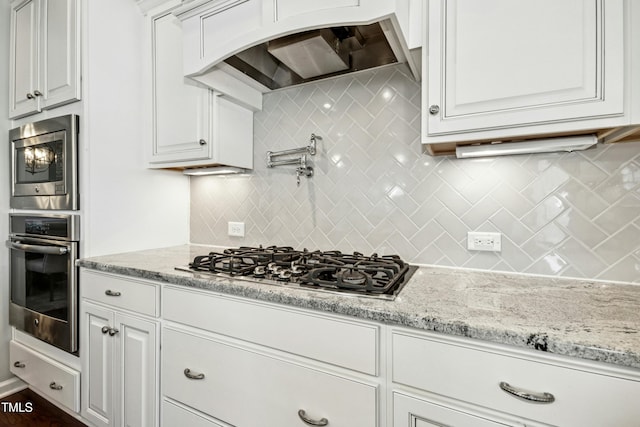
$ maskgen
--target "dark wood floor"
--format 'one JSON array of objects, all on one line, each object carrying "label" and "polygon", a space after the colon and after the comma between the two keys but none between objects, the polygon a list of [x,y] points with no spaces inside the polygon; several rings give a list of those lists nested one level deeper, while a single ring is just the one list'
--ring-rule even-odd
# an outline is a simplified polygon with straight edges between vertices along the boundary
[{"label": "dark wood floor", "polygon": [[[29,389],[24,390],[4,398],[0,400],[0,427],[86,427],[85,425]],[[11,411],[9,404],[3,404],[3,402],[10,402],[14,411]],[[15,408],[20,408],[25,412],[15,412]],[[30,406],[32,412],[26,412]],[[19,401],[20,405],[16,405]]]}]

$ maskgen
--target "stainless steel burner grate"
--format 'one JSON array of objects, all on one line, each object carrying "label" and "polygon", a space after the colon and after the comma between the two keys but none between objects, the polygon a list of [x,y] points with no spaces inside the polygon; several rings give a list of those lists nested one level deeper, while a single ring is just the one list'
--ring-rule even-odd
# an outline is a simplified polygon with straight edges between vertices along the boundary
[{"label": "stainless steel burner grate", "polygon": [[381,256],[374,254],[367,256],[361,253],[344,254],[339,251],[320,251],[296,250],[291,247],[267,246],[232,248],[195,257],[187,268],[180,267],[177,269],[250,280],[262,283],[290,285],[302,288],[389,299],[393,299],[410,278],[417,268],[409,265],[396,255]]}]

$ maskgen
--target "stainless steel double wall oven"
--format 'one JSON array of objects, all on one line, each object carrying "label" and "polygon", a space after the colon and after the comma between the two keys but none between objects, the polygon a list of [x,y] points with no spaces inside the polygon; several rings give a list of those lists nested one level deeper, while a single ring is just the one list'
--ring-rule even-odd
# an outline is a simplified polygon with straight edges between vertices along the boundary
[{"label": "stainless steel double wall oven", "polygon": [[[78,174],[78,143],[79,119],[77,115],[67,115],[24,125],[9,131],[11,166],[10,232],[7,245],[10,249],[10,324],[18,329],[71,353],[76,353],[78,349],[78,293],[76,261],[79,255],[80,235],[79,216],[74,212],[59,212],[79,210]],[[36,213],[16,210],[38,211]]]}]

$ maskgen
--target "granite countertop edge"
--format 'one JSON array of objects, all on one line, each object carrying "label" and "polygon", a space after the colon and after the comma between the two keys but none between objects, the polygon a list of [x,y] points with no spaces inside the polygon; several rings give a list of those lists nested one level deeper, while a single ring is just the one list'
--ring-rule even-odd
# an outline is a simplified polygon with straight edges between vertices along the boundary
[{"label": "granite countertop edge", "polygon": [[[475,339],[487,342],[502,344],[549,353],[633,368],[640,369],[640,348],[618,348],[614,345],[605,347],[590,341],[581,342],[563,337],[561,333],[551,334],[544,328],[529,327],[524,330],[517,330],[509,327],[475,323],[473,317],[463,320],[443,317],[409,306],[405,307],[401,301],[384,301],[304,290],[299,288],[289,289],[279,286],[252,283],[232,278],[198,276],[191,273],[165,268],[161,271],[151,268],[120,265],[110,262],[108,256],[102,262],[99,257],[78,260],[77,265],[88,269],[199,289],[204,289],[224,294],[307,309],[315,310],[380,322],[386,324]],[[410,297],[406,288],[401,293],[401,297]]]}]

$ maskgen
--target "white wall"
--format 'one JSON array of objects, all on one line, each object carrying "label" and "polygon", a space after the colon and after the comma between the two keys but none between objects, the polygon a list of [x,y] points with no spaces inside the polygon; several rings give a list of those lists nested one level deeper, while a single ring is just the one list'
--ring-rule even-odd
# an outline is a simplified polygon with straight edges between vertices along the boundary
[{"label": "white wall", "polygon": [[[3,150],[0,154],[0,178],[0,240],[4,240],[8,234],[8,220],[9,186],[7,180],[9,173],[8,145],[7,143],[9,126],[8,113],[8,61],[0,61],[0,134],[5,142]],[[8,342],[10,338],[10,328],[8,324],[8,303],[9,299],[8,278],[8,250],[4,244],[0,244],[0,383],[12,376],[9,371],[9,363]],[[9,2],[3,1],[0,5],[0,58],[9,58],[9,40],[10,28],[9,24],[10,10]]]},{"label": "white wall", "polygon": [[189,195],[188,178],[175,171],[158,171],[145,169],[145,150],[150,150],[147,103],[144,99],[145,87],[152,83],[144,74],[144,19],[133,0],[90,0],[83,3],[85,18],[85,108],[83,123],[84,150],[82,203],[86,210],[84,221],[85,256],[182,244],[188,242],[188,225]]}]

